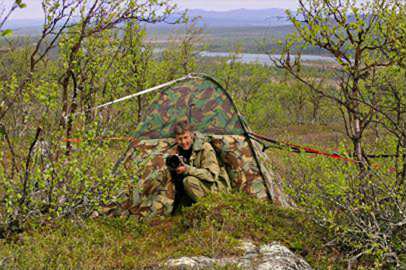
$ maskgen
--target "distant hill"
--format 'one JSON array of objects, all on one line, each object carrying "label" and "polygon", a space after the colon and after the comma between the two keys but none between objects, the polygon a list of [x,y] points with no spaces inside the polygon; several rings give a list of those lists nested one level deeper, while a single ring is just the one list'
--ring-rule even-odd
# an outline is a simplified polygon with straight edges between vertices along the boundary
[{"label": "distant hill", "polygon": [[43,21],[43,19],[13,19],[15,20],[8,20],[3,28],[12,29],[14,33],[14,36],[35,36],[40,34],[42,29]]},{"label": "distant hill", "polygon": [[[242,27],[265,26],[276,26],[289,24],[286,19],[286,15],[284,9],[271,8],[273,9],[261,9],[255,10],[245,9],[241,9],[225,11],[211,11],[199,9],[194,9],[188,10],[189,18],[197,17],[201,17],[200,25],[201,24],[208,27]],[[37,32],[43,24],[43,19],[17,19],[8,21],[5,27],[15,30],[15,32],[21,34]],[[160,24],[157,26],[168,26],[164,24]]]},{"label": "distant hill", "polygon": [[41,27],[43,23],[43,19],[13,19],[15,20],[10,20],[6,22],[5,28],[9,28],[15,30],[20,28],[35,27]]},{"label": "distant hill", "polygon": [[250,26],[269,26],[284,25],[289,24],[286,18],[285,10],[281,9],[274,8],[270,9],[260,9],[258,10],[242,9],[226,11],[211,11],[196,9],[189,10],[189,17],[196,17],[200,16],[205,25],[210,26],[229,26],[233,27]]}]

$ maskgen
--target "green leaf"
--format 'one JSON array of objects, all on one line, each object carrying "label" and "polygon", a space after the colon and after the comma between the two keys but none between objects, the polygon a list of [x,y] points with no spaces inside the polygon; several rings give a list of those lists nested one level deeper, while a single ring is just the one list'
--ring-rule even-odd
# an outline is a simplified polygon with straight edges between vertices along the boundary
[{"label": "green leaf", "polygon": [[11,36],[13,32],[11,29],[7,29],[3,31],[2,30],[0,35],[4,37]]},{"label": "green leaf", "polygon": [[27,5],[26,4],[21,1],[23,0],[16,0],[15,3],[16,4],[20,7],[18,8],[25,8]]}]

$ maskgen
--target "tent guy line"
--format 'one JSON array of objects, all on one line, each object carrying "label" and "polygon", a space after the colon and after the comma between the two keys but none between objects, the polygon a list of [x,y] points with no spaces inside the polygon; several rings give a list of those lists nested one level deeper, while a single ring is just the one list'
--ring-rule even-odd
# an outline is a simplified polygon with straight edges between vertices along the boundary
[{"label": "tent guy line", "polygon": [[[300,154],[301,153],[315,154],[331,158],[348,162],[352,162],[357,163],[354,159],[343,157],[345,156],[335,153],[329,153],[325,152],[312,148],[295,144],[288,142],[280,142],[268,137],[251,132],[247,132],[249,136],[261,141],[265,141],[273,144],[287,147],[292,149],[294,153]],[[79,143],[86,141],[120,141],[129,142],[136,146],[140,142],[137,138],[133,137],[97,137],[90,139],[72,138],[68,138],[64,139],[64,142]]]},{"label": "tent guy line", "polygon": [[[341,160],[347,162],[353,163],[357,163],[357,161],[353,159],[349,158],[337,153],[329,153],[325,152],[305,146],[300,145],[287,142],[281,142],[265,136],[251,132],[247,132],[249,136],[254,138],[258,140],[265,141],[272,144],[280,146],[284,146],[289,148],[293,150],[293,152],[300,154],[301,153],[306,153],[320,155],[334,159]],[[74,115],[82,114],[86,112],[95,111],[139,96],[144,95],[175,84],[189,79],[201,77],[197,74],[191,73],[190,74],[150,88],[141,91],[134,94],[128,95],[97,106],[84,111],[75,113]],[[134,137],[99,137],[92,139],[85,139],[88,141],[127,141],[135,144],[140,141]],[[79,143],[84,140],[78,138],[65,138],[63,142]],[[368,158],[381,158],[396,157],[396,155],[369,155]]]}]

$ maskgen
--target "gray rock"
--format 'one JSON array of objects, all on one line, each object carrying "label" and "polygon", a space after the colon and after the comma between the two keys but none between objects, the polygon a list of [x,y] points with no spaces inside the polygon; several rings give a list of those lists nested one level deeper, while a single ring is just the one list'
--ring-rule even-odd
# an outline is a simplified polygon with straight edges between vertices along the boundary
[{"label": "gray rock", "polygon": [[310,270],[312,269],[308,263],[303,259],[299,257],[292,252],[287,248],[279,244],[275,243],[275,244],[261,246],[260,251],[263,257],[263,263],[258,266],[257,270]]},{"label": "gray rock", "polygon": [[241,258],[236,265],[241,269],[245,269],[249,270],[253,269],[254,266],[253,261],[254,260]]},{"label": "gray rock", "polygon": [[267,245],[263,245],[261,246],[259,251],[262,255],[269,256],[290,256],[293,254],[288,248],[277,243],[273,243],[275,244]]},{"label": "gray rock", "polygon": [[213,265],[217,263],[217,260],[210,258],[202,256],[198,256],[200,257],[192,257],[193,260],[197,262],[199,267],[202,268],[212,267]]},{"label": "gray rock", "polygon": [[293,261],[291,259],[285,258],[279,258],[275,259],[271,259],[259,265],[256,269],[257,270],[307,270],[311,270],[310,266],[306,263],[306,265],[301,264]]},{"label": "gray rock", "polygon": [[216,261],[215,265],[222,267],[228,266],[230,265],[234,265],[239,266],[240,264],[240,260],[237,258],[221,258]]},{"label": "gray rock", "polygon": [[303,259],[301,257],[297,256],[287,248],[277,243],[267,245],[263,245],[258,249],[252,242],[246,241],[242,241],[241,248],[244,252],[243,257],[236,257],[216,259],[201,256],[199,257],[184,257],[177,259],[171,259],[164,265],[166,268],[183,270],[190,269],[194,270],[197,269],[211,269],[215,266],[219,266],[221,267],[234,265],[240,269],[251,270],[310,270],[312,269],[308,263]]},{"label": "gray rock", "polygon": [[168,261],[165,265],[165,267],[172,269],[186,270],[187,269],[199,269],[198,262],[197,262],[191,258],[187,257],[182,257],[178,259],[172,259]]},{"label": "gray rock", "polygon": [[240,249],[242,249],[245,253],[246,254],[254,254],[252,253],[256,254],[257,252],[257,248],[252,242],[248,241],[242,241],[240,245]]},{"label": "gray rock", "polygon": [[258,254],[245,254],[244,256],[240,258],[240,260],[244,260],[253,261],[257,259],[258,258]]}]

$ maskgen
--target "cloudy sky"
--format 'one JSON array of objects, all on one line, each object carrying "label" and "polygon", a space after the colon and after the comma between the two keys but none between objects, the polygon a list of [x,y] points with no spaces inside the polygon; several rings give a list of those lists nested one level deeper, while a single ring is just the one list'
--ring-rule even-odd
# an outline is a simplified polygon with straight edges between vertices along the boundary
[{"label": "cloudy sky", "polygon": [[[173,2],[177,3],[179,8],[184,9],[195,9],[218,10],[225,10],[245,8],[246,9],[280,8],[287,9],[295,9],[297,0],[173,0]],[[26,0],[24,1],[27,5],[26,9],[16,11],[11,18],[16,19],[26,19],[41,18],[41,0]],[[6,4],[10,4],[13,0],[0,0],[0,3]]]}]

